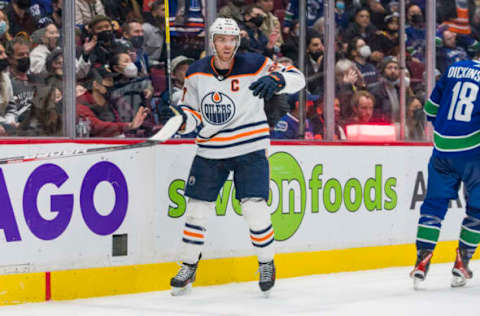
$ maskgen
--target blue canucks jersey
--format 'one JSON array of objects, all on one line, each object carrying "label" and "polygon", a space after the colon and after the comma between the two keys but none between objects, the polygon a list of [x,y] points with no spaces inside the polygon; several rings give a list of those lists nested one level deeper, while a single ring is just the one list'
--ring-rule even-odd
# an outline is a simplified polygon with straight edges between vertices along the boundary
[{"label": "blue canucks jersey", "polygon": [[[272,135],[272,139],[299,139],[299,120],[291,114],[287,113],[278,121],[273,130]],[[309,120],[307,118],[305,121],[305,139],[313,139],[313,131]]]},{"label": "blue canucks jersey", "polygon": [[437,83],[429,99],[426,103],[424,109],[428,119],[432,122],[434,129],[434,150],[437,154],[445,156],[460,155],[468,155],[480,153],[480,96],[479,92],[480,74],[480,62],[468,60],[458,62],[449,66],[441,78]]}]

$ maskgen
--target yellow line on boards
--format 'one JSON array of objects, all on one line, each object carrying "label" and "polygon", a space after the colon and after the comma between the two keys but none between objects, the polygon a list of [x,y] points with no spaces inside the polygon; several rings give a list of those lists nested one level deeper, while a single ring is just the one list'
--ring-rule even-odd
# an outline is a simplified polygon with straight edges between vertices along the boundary
[{"label": "yellow line on boards", "polygon": [[[169,289],[170,278],[180,269],[177,263],[164,263],[124,266],[56,271],[51,271],[51,300],[61,300],[164,290]],[[275,260],[277,271],[277,278],[285,278],[316,274],[377,269],[398,266],[413,266],[416,257],[414,244],[368,247],[310,252],[284,253],[275,255]],[[258,278],[256,272],[258,267],[256,256],[201,260],[195,285],[200,286],[238,282],[252,281]],[[22,274],[0,275],[0,305],[45,301],[45,273]],[[448,241],[437,244],[432,263],[453,262],[458,241]],[[473,258],[480,258],[480,253]]]}]

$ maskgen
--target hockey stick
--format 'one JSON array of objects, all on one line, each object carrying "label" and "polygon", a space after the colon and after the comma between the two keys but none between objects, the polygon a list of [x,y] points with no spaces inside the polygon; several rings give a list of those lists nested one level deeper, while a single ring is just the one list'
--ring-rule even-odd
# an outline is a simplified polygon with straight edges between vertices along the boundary
[{"label": "hockey stick", "polygon": [[57,151],[28,155],[5,158],[0,158],[0,165],[27,162],[46,160],[94,154],[110,152],[116,151],[136,149],[140,148],[153,146],[163,142],[169,139],[176,133],[183,123],[183,117],[179,114],[177,114],[170,118],[162,128],[162,129],[146,141],[134,144],[116,146],[93,148],[84,148],[69,150]]},{"label": "hockey stick", "polygon": [[169,0],[164,0],[165,16],[165,41],[167,52],[167,85],[169,93],[169,102],[171,105],[172,93],[172,89],[171,70],[172,72],[171,65],[171,54],[170,33],[170,28],[169,7]]}]

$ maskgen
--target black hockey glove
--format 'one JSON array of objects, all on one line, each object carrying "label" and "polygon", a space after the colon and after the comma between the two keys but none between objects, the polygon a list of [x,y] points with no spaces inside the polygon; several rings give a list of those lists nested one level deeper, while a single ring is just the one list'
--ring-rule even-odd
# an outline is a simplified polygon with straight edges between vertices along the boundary
[{"label": "black hockey glove", "polygon": [[284,88],[285,84],[285,80],[282,74],[275,72],[270,74],[262,77],[256,81],[252,83],[248,88],[253,91],[253,95],[262,98],[267,102],[274,94],[274,93],[279,91]]},{"label": "black hockey glove", "polygon": [[185,123],[187,119],[187,117],[185,113],[181,108],[180,106],[172,105],[171,105],[167,107],[163,107],[160,111],[159,116],[159,120],[162,125],[166,123],[170,118],[175,116],[177,115],[181,115],[183,120],[183,123]]}]

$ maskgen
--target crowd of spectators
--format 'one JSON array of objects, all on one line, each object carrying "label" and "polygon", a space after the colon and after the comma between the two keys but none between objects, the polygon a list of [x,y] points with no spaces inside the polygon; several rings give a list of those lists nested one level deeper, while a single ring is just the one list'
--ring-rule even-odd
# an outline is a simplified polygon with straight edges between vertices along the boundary
[{"label": "crowd of spectators", "polygon": [[[165,8],[163,0],[75,0],[76,63],[72,66],[76,71],[77,122],[82,122],[78,134],[84,137],[149,137],[165,123],[164,112],[169,103],[179,103],[188,66],[205,55],[205,0],[169,1],[172,58],[171,87],[167,87],[165,33]],[[0,136],[61,136],[63,132],[63,45],[62,22],[63,0],[0,0]],[[399,64],[399,37],[400,21],[399,2],[391,0],[335,0],[336,35],[335,48],[335,139],[346,139],[345,127],[350,124],[388,124],[398,126],[401,119],[399,85],[402,74]],[[324,81],[328,79],[324,69],[324,0],[307,0],[306,72],[307,98],[305,133],[300,135],[298,95],[279,95],[264,104],[273,138],[290,139],[323,139],[325,134],[324,113]],[[240,52],[253,52],[265,55],[285,66],[298,66],[299,33],[298,0],[218,0],[218,16],[236,19],[241,29]],[[436,75],[440,76],[452,62],[477,57],[480,53],[480,0],[437,0]],[[407,68],[404,75],[407,88],[406,109],[406,138],[414,140],[424,140],[424,118],[422,109],[425,101],[425,0],[406,0],[406,42]]]}]

